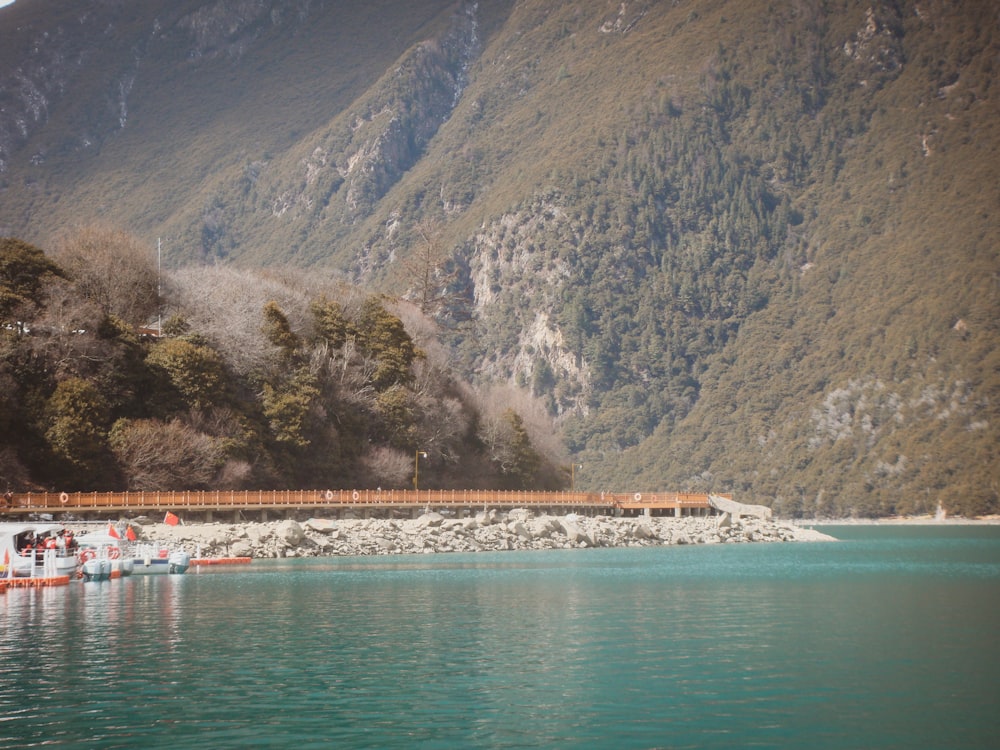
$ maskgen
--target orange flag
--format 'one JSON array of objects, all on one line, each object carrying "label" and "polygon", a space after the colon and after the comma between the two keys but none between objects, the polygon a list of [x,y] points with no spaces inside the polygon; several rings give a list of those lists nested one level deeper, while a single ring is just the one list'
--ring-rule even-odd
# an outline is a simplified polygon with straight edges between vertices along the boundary
[{"label": "orange flag", "polygon": [[168,525],[175,526],[179,523],[180,520],[178,516],[168,511],[165,515],[164,519],[164,523]]},{"label": "orange flag", "polygon": [[126,538],[130,541],[136,541],[136,535],[134,531],[130,525],[126,529]]},{"label": "orange flag", "polygon": [[113,525],[109,523],[107,534],[112,537],[120,540],[120,535],[117,530]]}]

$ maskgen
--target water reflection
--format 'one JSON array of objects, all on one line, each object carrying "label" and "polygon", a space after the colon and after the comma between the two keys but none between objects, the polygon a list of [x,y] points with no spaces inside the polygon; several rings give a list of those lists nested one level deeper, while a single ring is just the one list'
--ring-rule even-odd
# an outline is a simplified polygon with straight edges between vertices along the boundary
[{"label": "water reflection", "polygon": [[[75,747],[430,746],[550,747],[556,745],[635,747],[751,744],[848,746],[906,744],[906,718],[920,730],[908,736],[915,744],[976,739],[991,722],[999,696],[992,669],[1000,657],[995,637],[1000,617],[988,603],[1000,595],[1000,556],[994,543],[992,564],[962,546],[931,554],[918,544],[892,548],[859,539],[839,545],[685,549],[261,562],[239,571],[144,577],[50,589],[10,591],[0,603],[0,747],[49,743]],[[926,703],[956,719],[947,732],[913,711]],[[966,576],[926,574],[969,564],[991,573]]]}]

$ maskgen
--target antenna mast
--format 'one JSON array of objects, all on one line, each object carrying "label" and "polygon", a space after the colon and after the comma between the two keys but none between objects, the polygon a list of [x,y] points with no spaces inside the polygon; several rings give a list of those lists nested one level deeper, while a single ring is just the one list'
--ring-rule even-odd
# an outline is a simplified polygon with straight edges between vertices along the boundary
[{"label": "antenna mast", "polygon": [[161,283],[161,240],[158,236],[157,245],[157,300],[158,322],[158,338],[162,338],[162,306]]}]

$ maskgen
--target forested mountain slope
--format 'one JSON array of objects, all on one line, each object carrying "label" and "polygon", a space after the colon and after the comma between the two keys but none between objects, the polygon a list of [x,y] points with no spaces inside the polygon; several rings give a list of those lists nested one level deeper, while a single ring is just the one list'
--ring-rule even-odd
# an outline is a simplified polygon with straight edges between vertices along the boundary
[{"label": "forested mountain slope", "polygon": [[510,382],[544,399],[577,464],[577,485],[599,490],[718,489],[798,515],[998,510],[998,322],[1000,318],[1000,122],[996,91],[999,12],[991,3],[695,0],[324,3],[320,0],[144,3],[23,1],[0,11],[0,231],[46,246],[69,225],[101,218],[149,238],[164,237],[168,264],[290,265],[335,271],[366,288],[403,296],[436,320],[455,367],[481,383]]}]

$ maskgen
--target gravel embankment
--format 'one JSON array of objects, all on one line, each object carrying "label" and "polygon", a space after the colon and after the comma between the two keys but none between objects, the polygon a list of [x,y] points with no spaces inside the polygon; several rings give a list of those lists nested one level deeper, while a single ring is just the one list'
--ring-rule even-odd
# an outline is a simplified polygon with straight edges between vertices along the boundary
[{"label": "gravel embankment", "polygon": [[349,519],[333,520],[314,518],[301,522],[286,520],[262,523],[205,523],[171,526],[160,523],[132,524],[141,541],[157,541],[171,547],[182,547],[195,556],[273,558],[342,556],[611,547],[640,547],[691,544],[808,541],[828,541],[833,537],[786,522],[751,518],[733,519],[728,515],[701,517],[652,517],[626,518],[535,515],[531,510],[517,509],[507,512],[483,511],[470,518],[455,519],[431,511],[415,519]]}]

